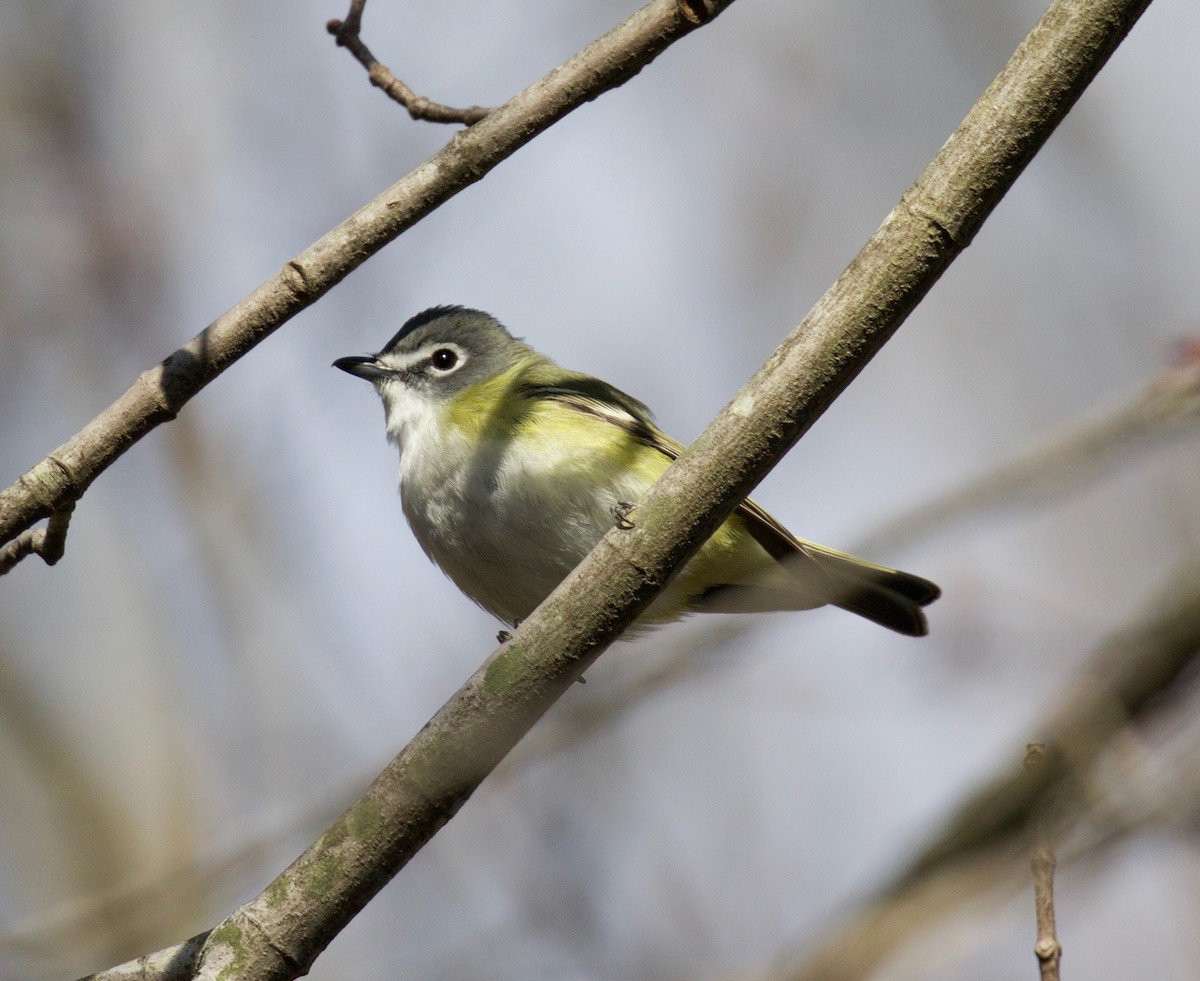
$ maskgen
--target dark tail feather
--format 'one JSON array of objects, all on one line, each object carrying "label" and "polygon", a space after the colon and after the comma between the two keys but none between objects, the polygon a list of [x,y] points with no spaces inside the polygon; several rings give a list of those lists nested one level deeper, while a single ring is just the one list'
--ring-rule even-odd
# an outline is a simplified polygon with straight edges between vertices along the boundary
[{"label": "dark tail feather", "polygon": [[909,597],[875,585],[846,583],[844,595],[836,595],[830,601],[837,607],[852,612],[880,625],[909,636],[919,637],[928,634],[927,620],[920,605]]},{"label": "dark tail feather", "polygon": [[921,608],[939,598],[940,590],[934,583],[921,577],[880,566],[840,553],[805,548],[805,552],[813,559],[824,574],[827,602],[893,630],[911,636],[925,636],[928,632],[927,620]]}]

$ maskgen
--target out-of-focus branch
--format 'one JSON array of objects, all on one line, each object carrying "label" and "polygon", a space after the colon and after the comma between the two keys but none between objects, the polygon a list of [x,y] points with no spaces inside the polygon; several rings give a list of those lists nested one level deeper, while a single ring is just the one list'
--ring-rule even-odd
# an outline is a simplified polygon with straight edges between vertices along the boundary
[{"label": "out-of-focus branch", "polygon": [[352,0],[345,20],[332,19],[327,24],[327,29],[336,39],[338,45],[346,47],[367,71],[370,83],[407,109],[412,119],[443,123],[462,123],[469,126],[482,119],[494,110],[476,105],[460,109],[437,103],[415,93],[385,65],[379,62],[361,38],[361,22],[366,0]]},{"label": "out-of-focus branch", "polygon": [[188,400],[290,318],[309,306],[379,250],[573,109],[630,79],[674,42],[721,13],[734,0],[653,0],[644,8],[465,131],[458,132],[441,151],[283,266],[280,270],[176,352],[141,374],[119,399],[0,494],[0,544],[7,543],[36,522],[66,509],[123,453],[154,428],[174,418]]},{"label": "out-of-focus branch", "polygon": [[948,820],[942,832],[887,886],[845,920],[823,933],[827,941],[787,972],[772,976],[802,981],[862,981],[917,929],[961,907],[964,901],[1010,876],[1038,828],[1062,827],[1075,821],[1087,810],[1081,789],[1096,759],[1120,730],[1152,708],[1200,654],[1200,569],[1200,564],[1172,576],[1169,587],[1150,601],[1136,624],[1111,639],[1095,653],[1080,677],[1039,726],[1046,754],[1036,767],[1017,765],[964,802]]},{"label": "out-of-focus branch", "polygon": [[1036,501],[1048,500],[1099,477],[1134,453],[1140,453],[1171,437],[1200,434],[1200,356],[1195,356],[1163,372],[1144,389],[1123,403],[1075,425],[1014,459],[973,480],[896,517],[854,547],[864,554],[888,554],[970,518]]}]

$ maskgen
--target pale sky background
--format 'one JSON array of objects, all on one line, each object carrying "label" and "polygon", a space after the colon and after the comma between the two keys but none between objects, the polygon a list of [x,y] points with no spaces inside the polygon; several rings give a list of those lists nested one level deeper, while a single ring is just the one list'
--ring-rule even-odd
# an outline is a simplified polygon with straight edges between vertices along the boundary
[{"label": "pale sky background", "polygon": [[[625,85],[573,114],[424,221],[244,359],[102,477],[81,501],[59,566],[28,559],[0,582],[0,976],[31,981],[74,976],[192,936],[259,891],[373,776],[492,650],[496,627],[429,564],[405,526],[396,492],[396,462],[373,391],[329,367],[335,357],[377,350],[408,316],[436,302],[481,306],[561,364],[598,374],[652,405],[664,430],[690,441],[812,306],[950,134],[1044,9],[1034,0],[742,0]],[[1095,646],[1141,611],[1200,544],[1200,468],[1194,438],[1147,452],[1079,492],[874,557],[941,583],[928,640],[912,642],[833,609],[747,620],[699,619],[614,648],[543,725],[551,727],[668,649],[732,629],[736,640],[691,675],[557,753],[517,755],[320,958],[311,978],[609,979],[766,977],[913,855],[959,798],[1022,755],[1036,721]],[[80,428],[130,384],[315,239],[436,151],[453,130],[410,121],[323,30],[345,8],[303,0],[152,5],[121,0],[10,0],[0,11],[0,478],[4,486]],[[847,549],[893,516],[1147,384],[1200,328],[1199,6],[1159,0],[962,257],[876,360],[755,494],[799,535]],[[635,3],[408,4],[371,0],[366,43],[417,91],[448,103],[497,104],[637,9]],[[1064,864],[1059,874],[1058,921],[1072,977],[1193,979],[1199,970],[1200,861],[1194,836],[1158,827],[1132,837],[1098,862]],[[1023,891],[965,910],[934,943],[920,935],[878,978],[1034,978],[1032,899]]]}]

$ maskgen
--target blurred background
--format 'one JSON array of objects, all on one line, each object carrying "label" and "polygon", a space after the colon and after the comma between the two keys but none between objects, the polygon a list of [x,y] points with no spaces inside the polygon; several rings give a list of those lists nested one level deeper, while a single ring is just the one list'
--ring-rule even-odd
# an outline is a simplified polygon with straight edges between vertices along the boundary
[{"label": "blurred background", "polygon": [[[1041,0],[743,0],[620,89],[577,111],[416,227],[268,340],[120,460],[80,501],[60,565],[27,559],[0,581],[0,977],[36,981],[91,972],[197,934],[258,891],[325,827],[493,649],[496,627],[429,564],[407,530],[395,491],[397,462],[373,391],[329,367],[335,357],[377,350],[408,316],[436,302],[481,306],[558,362],[599,375],[651,404],[666,432],[690,441],[806,313],[933,156],[1044,9]],[[856,935],[836,960],[843,974],[818,974],[823,949],[909,873],[969,795],[1011,770],[1097,674],[1095,653],[1196,595],[1200,470],[1194,424],[1148,425],[1075,458],[1079,433],[1177,380],[1200,328],[1200,128],[1196,122],[1200,7],[1163,0],[1143,20],[972,244],[885,349],[755,494],[797,534],[923,574],[944,587],[926,641],[910,641],[838,611],[694,621],[613,648],[450,823],[319,959],[311,976],[491,979],[1036,977],[1028,852],[1019,840],[962,866],[942,899]],[[453,129],[409,121],[323,29],[346,8],[304,0],[149,5],[128,0],[9,0],[0,9],[0,481],[6,486],[296,253],[440,148]],[[1165,685],[1099,732],[1070,806],[1059,801],[1058,921],[1069,977],[1193,979],[1200,969],[1197,702],[1187,643]],[[634,2],[415,5],[371,0],[363,38],[416,91],[449,104],[498,104],[637,9]],[[1038,447],[1049,447],[1015,490],[993,474]],[[913,522],[912,510],[940,499],[932,521]]]}]

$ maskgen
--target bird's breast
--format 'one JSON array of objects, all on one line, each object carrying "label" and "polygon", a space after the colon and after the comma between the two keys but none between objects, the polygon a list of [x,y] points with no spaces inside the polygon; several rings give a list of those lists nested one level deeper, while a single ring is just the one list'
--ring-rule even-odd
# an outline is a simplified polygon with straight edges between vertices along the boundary
[{"label": "bird's breast", "polygon": [[401,491],[404,510],[416,538],[430,558],[472,599],[507,622],[523,619],[578,563],[613,524],[611,509],[620,501],[637,502],[656,475],[632,463],[623,433],[604,422],[599,430],[585,418],[583,427],[569,425],[574,419],[520,429],[505,438],[463,439],[450,434],[433,445],[405,445],[401,458]]}]

